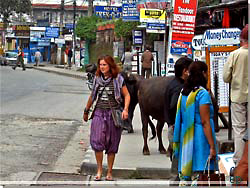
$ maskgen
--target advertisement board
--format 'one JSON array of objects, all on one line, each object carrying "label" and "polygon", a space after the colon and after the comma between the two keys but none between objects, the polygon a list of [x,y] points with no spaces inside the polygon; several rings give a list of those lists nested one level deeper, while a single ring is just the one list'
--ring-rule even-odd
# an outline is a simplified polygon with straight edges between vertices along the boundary
[{"label": "advertisement board", "polygon": [[165,23],[166,12],[164,10],[156,9],[140,9],[140,22],[158,23]]},{"label": "advertisement board", "polygon": [[137,9],[136,4],[136,0],[123,0],[122,3],[123,3],[122,6],[122,17],[123,21],[139,21],[139,11]]},{"label": "advertisement board", "polygon": [[239,28],[223,28],[221,29],[217,29],[207,30],[204,32],[203,39],[205,44],[210,45],[231,45],[240,44],[240,40],[239,38],[241,31]]},{"label": "advertisement board", "polygon": [[133,44],[138,45],[142,45],[143,43],[143,32],[140,30],[134,30],[133,33]]},{"label": "advertisement board", "polygon": [[174,13],[173,17],[172,36],[172,40],[178,40],[186,42],[191,42],[194,35],[195,23],[196,16],[197,10],[197,0],[175,0]]},{"label": "advertisement board", "polygon": [[122,7],[112,6],[95,6],[95,15],[104,19],[106,19],[121,18],[122,16]]},{"label": "advertisement board", "polygon": [[46,37],[51,38],[58,38],[59,37],[59,33],[60,29],[59,27],[46,27],[45,34]]},{"label": "advertisement board", "polygon": [[147,23],[146,28],[146,32],[149,33],[165,33],[165,24],[163,23]]}]

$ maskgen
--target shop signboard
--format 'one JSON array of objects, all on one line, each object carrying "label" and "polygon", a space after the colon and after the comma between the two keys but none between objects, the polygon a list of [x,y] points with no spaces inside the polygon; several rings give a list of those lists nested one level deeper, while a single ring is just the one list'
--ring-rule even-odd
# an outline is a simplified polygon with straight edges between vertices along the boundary
[{"label": "shop signboard", "polygon": [[147,23],[146,28],[146,32],[149,33],[165,33],[165,24],[163,23]]},{"label": "shop signboard", "polygon": [[140,9],[140,22],[158,23],[165,23],[166,12],[164,10],[156,9]]},{"label": "shop signboard", "polygon": [[122,17],[123,21],[139,21],[140,19],[139,15],[139,11],[137,10],[136,3],[137,0],[123,0],[122,3],[123,3],[122,6]]},{"label": "shop signboard", "polygon": [[65,39],[55,38],[55,43],[58,44],[62,44],[60,45],[65,44]]},{"label": "shop signboard", "polygon": [[140,30],[134,30],[133,35],[133,44],[138,45],[142,45],[143,43],[143,32]]},{"label": "shop signboard", "polygon": [[50,46],[50,39],[44,38],[40,38],[36,41],[38,42],[38,46]]},{"label": "shop signboard", "polygon": [[205,55],[205,47],[207,47],[206,43],[204,42],[203,35],[195,35],[192,40],[192,47],[194,51],[193,52],[193,60],[197,60],[204,61]]},{"label": "shop signboard", "polygon": [[192,54],[191,44],[193,36],[194,36],[195,22],[197,10],[197,0],[175,0],[174,12],[172,26],[172,35],[171,50],[170,50],[172,54],[179,54],[186,53],[186,54],[190,53]]},{"label": "shop signboard", "polygon": [[59,37],[59,33],[60,29],[59,27],[46,27],[45,34],[46,37],[51,38],[58,38]]},{"label": "shop signboard", "polygon": [[178,40],[186,42],[191,42],[194,35],[195,23],[197,8],[197,0],[175,0],[174,13],[173,17],[172,36],[172,40]]},{"label": "shop signboard", "polygon": [[74,24],[72,23],[66,23],[65,26],[65,28],[69,29],[73,29],[74,28]]},{"label": "shop signboard", "polygon": [[238,28],[223,28],[219,29],[215,29],[207,30],[204,32],[203,38],[204,42],[208,45],[236,45],[240,44],[240,36],[241,30]]},{"label": "shop signboard", "polygon": [[12,26],[14,27],[15,35],[16,36],[30,36],[30,27],[26,25],[15,25],[17,26]]},{"label": "shop signboard", "polygon": [[104,19],[110,19],[108,20],[115,18],[121,18],[122,16],[122,7],[114,6],[95,6],[95,15]]}]

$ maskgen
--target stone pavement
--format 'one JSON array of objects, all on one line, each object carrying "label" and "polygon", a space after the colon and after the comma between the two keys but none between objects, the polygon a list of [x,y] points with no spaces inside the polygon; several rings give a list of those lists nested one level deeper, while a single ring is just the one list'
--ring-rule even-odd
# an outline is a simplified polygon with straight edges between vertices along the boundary
[{"label": "stone pavement", "polygon": [[[122,138],[120,144],[119,151],[117,155],[115,160],[113,174],[115,178],[132,179],[142,179],[146,178],[155,179],[173,179],[176,175],[172,174],[170,169],[171,163],[169,159],[165,155],[158,153],[158,141],[157,139],[149,141],[148,142],[151,155],[145,157],[142,153],[143,143],[141,120],[138,106],[137,104],[134,117],[133,122],[135,133],[129,134],[125,131],[123,131]],[[59,66],[59,68],[54,65],[47,65],[43,67],[33,67],[36,69],[41,71],[45,71],[62,75],[74,77],[82,79],[86,78],[86,73],[80,72],[73,68],[69,70]],[[81,173],[87,175],[92,174],[93,176],[96,172],[96,163],[94,153],[90,147],[86,152],[81,165]],[[225,139],[227,133],[227,129],[221,129],[216,135],[218,141]],[[163,141],[166,150],[168,145],[167,134],[167,126],[165,125],[162,133]],[[105,172],[107,164],[106,156],[104,156],[104,160],[103,163]],[[151,131],[149,131],[149,137],[151,137]],[[157,123],[153,120],[154,124]]]}]

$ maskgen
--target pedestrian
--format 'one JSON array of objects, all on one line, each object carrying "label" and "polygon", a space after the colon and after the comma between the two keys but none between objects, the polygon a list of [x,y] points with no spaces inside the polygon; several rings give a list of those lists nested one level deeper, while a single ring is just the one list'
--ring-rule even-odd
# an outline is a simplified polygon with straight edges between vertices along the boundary
[{"label": "pedestrian", "polygon": [[89,96],[87,104],[85,108],[83,117],[84,121],[87,121],[90,108],[96,99],[96,104],[91,124],[90,139],[90,143],[92,148],[95,152],[96,159],[97,163],[97,173],[94,180],[98,181],[101,180],[103,168],[102,166],[103,156],[103,150],[107,155],[108,169],[106,177],[106,180],[109,181],[113,180],[112,174],[112,170],[115,156],[118,151],[122,130],[122,129],[115,126],[110,107],[115,108],[119,108],[121,103],[122,95],[124,96],[124,108],[122,114],[122,119],[128,119],[128,109],[130,101],[130,96],[126,86],[124,82],[124,79],[119,72],[119,69],[114,60],[110,55],[106,55],[99,58],[97,63],[98,65],[91,95]]},{"label": "pedestrian", "polygon": [[132,71],[132,67],[133,53],[131,52],[129,47],[127,47],[125,53],[123,55],[121,60],[123,65],[123,71],[131,73]]},{"label": "pedestrian", "polygon": [[[178,158],[178,169],[181,186],[187,185],[187,181],[197,181],[200,173],[204,171],[208,158],[212,159],[216,159],[216,144],[214,126],[213,118],[214,114],[214,111],[211,98],[206,88],[208,76],[208,67],[204,62],[196,61],[189,65],[189,75],[184,84],[183,89],[180,94],[178,101],[174,131],[173,146],[174,152],[174,156]],[[215,160],[212,160],[210,166],[210,170],[214,170],[218,168],[215,164]]]},{"label": "pedestrian", "polygon": [[35,64],[36,62],[35,66],[39,66],[41,55],[40,51],[39,50],[38,48],[37,51],[35,53]]},{"label": "pedestrian", "polygon": [[240,35],[240,41],[241,47],[238,49],[230,53],[226,63],[224,64],[223,73],[223,78],[224,82],[231,84],[230,96],[231,104],[231,108],[232,126],[234,134],[234,151],[233,160],[236,166],[237,165],[242,155],[244,147],[243,136],[245,135],[248,124],[248,93],[248,24],[243,29]]},{"label": "pedestrian", "polygon": [[142,55],[141,59],[142,65],[142,74],[143,78],[145,78],[145,74],[146,74],[146,78],[150,78],[151,76],[152,62],[154,59],[154,58],[150,50],[150,46],[148,45],[146,45],[146,49]]},{"label": "pedestrian", "polygon": [[73,54],[71,47],[69,47],[68,52],[68,65],[70,69],[71,67],[71,61]]},{"label": "pedestrian", "polygon": [[164,113],[165,121],[167,122],[168,126],[168,135],[169,145],[167,154],[172,158],[172,151],[173,151],[172,147],[173,135],[175,119],[177,104],[179,95],[183,87],[184,83],[188,76],[188,69],[189,65],[194,61],[192,59],[185,57],[180,57],[176,62],[174,67],[175,75],[173,80],[171,81],[166,89],[164,96],[165,96],[164,109]]},{"label": "pedestrian", "polygon": [[24,56],[24,52],[23,52],[21,47],[19,45],[18,49],[17,62],[16,63],[12,68],[14,71],[20,62],[24,72],[26,69],[24,63],[24,58],[23,60]]}]

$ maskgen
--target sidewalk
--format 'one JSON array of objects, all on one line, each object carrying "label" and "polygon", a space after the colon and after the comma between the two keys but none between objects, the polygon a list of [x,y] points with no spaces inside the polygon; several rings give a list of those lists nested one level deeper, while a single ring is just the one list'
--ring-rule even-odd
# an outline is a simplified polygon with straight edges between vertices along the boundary
[{"label": "sidewalk", "polygon": [[[125,131],[123,131],[122,138],[120,144],[119,151],[116,157],[114,165],[113,172],[114,178],[133,179],[172,179],[177,175],[171,174],[171,163],[169,158],[162,154],[158,153],[158,139],[148,141],[149,148],[151,155],[145,156],[142,154],[143,144],[142,128],[139,107],[137,104],[133,121],[134,131],[136,131],[132,134],[129,134]],[[34,69],[58,74],[82,79],[86,79],[86,73],[80,72],[73,68],[71,70],[65,69],[59,65],[60,68],[55,67],[55,65],[47,65],[43,67],[34,67]],[[90,147],[89,147],[85,155],[81,165],[81,173],[87,175],[95,175],[96,171],[96,164],[95,157],[94,153]],[[227,139],[227,129],[221,129],[216,135],[218,143],[223,142]],[[167,150],[168,145],[167,134],[167,127],[165,124],[162,135],[164,146]],[[107,166],[106,154],[103,161],[104,167],[104,176]],[[148,139],[151,135],[151,131],[149,130]],[[156,125],[156,121],[152,122]]]}]

